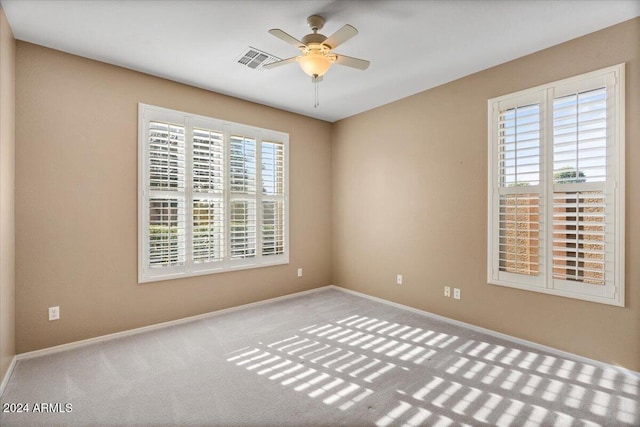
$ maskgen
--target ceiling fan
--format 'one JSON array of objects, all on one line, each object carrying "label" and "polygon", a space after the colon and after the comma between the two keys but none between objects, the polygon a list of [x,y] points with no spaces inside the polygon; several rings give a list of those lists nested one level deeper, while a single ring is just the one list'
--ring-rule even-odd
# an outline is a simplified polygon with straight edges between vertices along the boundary
[{"label": "ceiling fan", "polygon": [[312,82],[317,83],[321,81],[323,76],[329,69],[333,63],[362,70],[367,69],[371,62],[364,60],[332,52],[338,46],[357,35],[358,31],[351,25],[345,25],[328,38],[317,32],[323,28],[325,21],[323,17],[316,15],[307,17],[307,23],[313,32],[305,35],[301,41],[280,29],[270,29],[269,33],[300,50],[301,55],[264,65],[263,68],[269,69],[295,62],[299,64],[303,71],[312,78]]}]

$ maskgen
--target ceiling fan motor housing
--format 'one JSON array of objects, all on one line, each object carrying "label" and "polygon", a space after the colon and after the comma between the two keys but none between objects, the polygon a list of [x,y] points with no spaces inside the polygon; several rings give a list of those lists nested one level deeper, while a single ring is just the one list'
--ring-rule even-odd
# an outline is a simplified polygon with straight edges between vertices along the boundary
[{"label": "ceiling fan motor housing", "polygon": [[315,44],[322,44],[327,38],[327,37],[321,34],[316,33],[312,33],[304,36],[301,41],[306,45]]}]

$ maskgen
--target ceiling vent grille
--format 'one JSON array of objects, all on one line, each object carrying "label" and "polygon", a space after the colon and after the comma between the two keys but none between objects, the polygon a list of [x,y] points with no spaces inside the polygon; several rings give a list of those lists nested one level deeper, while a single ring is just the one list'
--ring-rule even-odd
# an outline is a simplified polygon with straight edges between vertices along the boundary
[{"label": "ceiling vent grille", "polygon": [[238,57],[237,62],[251,69],[259,71],[264,71],[263,66],[280,60],[282,59],[252,47],[249,47]]}]

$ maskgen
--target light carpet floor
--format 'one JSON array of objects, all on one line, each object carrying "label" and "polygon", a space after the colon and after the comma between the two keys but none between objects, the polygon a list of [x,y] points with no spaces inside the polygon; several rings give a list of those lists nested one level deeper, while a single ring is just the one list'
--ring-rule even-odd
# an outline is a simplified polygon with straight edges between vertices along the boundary
[{"label": "light carpet floor", "polygon": [[[638,376],[546,352],[333,289],[325,290],[222,314],[176,326],[94,344],[59,353],[18,361],[1,400],[4,410],[11,404],[30,404],[30,413],[0,413],[1,426],[129,426],[387,426],[391,425],[426,426],[480,425],[517,426],[640,426],[640,380]],[[33,412],[35,402],[39,404],[39,412]],[[44,407],[55,412],[41,412]]]}]

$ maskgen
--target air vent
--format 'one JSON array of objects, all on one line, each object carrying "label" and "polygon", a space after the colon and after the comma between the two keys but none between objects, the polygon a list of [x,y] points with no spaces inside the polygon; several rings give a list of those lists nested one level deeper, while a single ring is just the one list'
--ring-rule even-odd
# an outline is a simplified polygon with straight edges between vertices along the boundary
[{"label": "air vent", "polygon": [[251,69],[262,71],[266,70],[262,66],[281,60],[281,58],[276,57],[267,53],[252,47],[248,47],[245,52],[244,52],[238,57],[237,62]]}]

